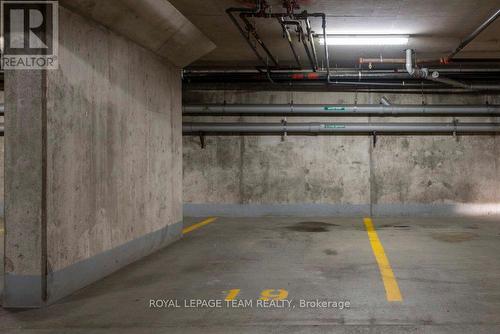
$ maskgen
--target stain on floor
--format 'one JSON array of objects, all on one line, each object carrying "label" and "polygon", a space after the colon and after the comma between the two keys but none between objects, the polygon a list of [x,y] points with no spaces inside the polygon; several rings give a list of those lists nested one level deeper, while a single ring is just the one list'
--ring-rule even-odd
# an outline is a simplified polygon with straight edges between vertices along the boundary
[{"label": "stain on floor", "polygon": [[440,233],[434,233],[431,235],[433,239],[440,241],[452,243],[456,243],[468,241],[472,240],[478,237],[479,236],[475,233],[467,232],[444,232]]},{"label": "stain on floor", "polygon": [[386,224],[379,226],[382,228],[409,228],[411,227],[407,225],[391,224]]},{"label": "stain on floor", "polygon": [[331,249],[325,249],[323,252],[327,255],[336,255],[339,253],[335,250]]},{"label": "stain on floor", "polygon": [[332,224],[321,222],[317,222],[311,221],[309,222],[300,222],[286,227],[287,229],[298,232],[310,232],[315,233],[324,232],[328,232],[330,227],[340,226],[336,224]]},{"label": "stain on floor", "polygon": [[474,225],[472,226],[468,226],[465,228],[470,229],[479,229],[479,227]]}]

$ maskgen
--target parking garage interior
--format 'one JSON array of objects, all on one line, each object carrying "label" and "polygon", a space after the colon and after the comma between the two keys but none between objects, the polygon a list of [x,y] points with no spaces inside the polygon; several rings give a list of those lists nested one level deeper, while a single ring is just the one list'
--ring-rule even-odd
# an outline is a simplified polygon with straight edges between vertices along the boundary
[{"label": "parking garage interior", "polygon": [[[499,0],[423,1],[393,0],[346,1],[306,0],[64,0],[28,2],[2,1],[2,70],[0,76],[0,292],[0,333],[334,333],[500,333],[500,67],[500,4]],[[32,40],[40,40],[40,57],[56,63],[30,68],[18,49],[33,50]],[[24,10],[25,32],[15,35],[13,22]]]}]

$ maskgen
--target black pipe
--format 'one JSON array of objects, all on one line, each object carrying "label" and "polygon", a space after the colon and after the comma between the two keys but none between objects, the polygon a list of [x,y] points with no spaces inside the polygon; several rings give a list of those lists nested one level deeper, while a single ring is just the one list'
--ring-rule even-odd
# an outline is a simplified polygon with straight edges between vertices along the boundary
[{"label": "black pipe", "polygon": [[[264,51],[275,66],[278,66],[278,62],[274,56],[267,47],[258,34],[255,28],[248,20],[245,16],[245,13],[240,13],[240,17],[245,24],[246,26],[247,31],[252,34],[256,41]],[[268,65],[267,63],[266,61],[266,65]]]},{"label": "black pipe", "polygon": [[238,30],[243,37],[254,52],[258,58],[263,64],[264,66],[268,65],[264,58],[261,56],[257,49],[253,44],[249,37],[249,35],[246,35],[245,32],[236,19],[233,14],[233,12],[250,11],[249,9],[245,8],[228,8],[226,11],[231,20],[238,29]]},{"label": "black pipe", "polygon": [[329,56],[327,39],[326,26],[327,25],[326,20],[326,15],[324,14],[322,14],[322,24],[324,43],[324,49],[326,66],[327,74],[327,79],[326,81],[329,85],[330,83],[330,71]]},{"label": "black pipe", "polygon": [[[232,12],[240,12],[240,17],[248,23],[247,17],[273,18],[282,19],[289,18],[291,14],[287,13],[267,13],[261,10],[259,11],[254,11],[247,9],[241,9],[231,8],[225,11],[228,13],[232,20],[238,27],[241,33],[243,31],[234,17],[233,18]],[[325,57],[327,65],[327,74],[330,70],[329,62],[328,49],[326,41],[326,14],[322,13],[311,13],[303,12],[299,14],[293,14],[293,18],[296,20],[307,20],[311,17],[322,18],[323,34],[325,38]],[[310,54],[309,49],[307,45],[307,41],[305,41],[304,46],[315,72],[317,68],[317,60],[315,64],[314,58],[315,56]],[[251,46],[255,53],[256,52],[255,48],[247,37],[243,32],[242,34],[247,40]],[[300,27],[303,36],[304,34],[303,29],[304,28]],[[312,33],[309,33],[310,38],[312,37]],[[315,43],[312,40],[311,43]],[[258,39],[259,45],[260,43]]]},{"label": "black pipe", "polygon": [[[324,72],[303,72],[299,71],[291,72],[278,72],[274,71],[271,73],[265,72],[261,73],[241,72],[184,72],[184,81],[191,83],[215,83],[219,82],[248,84],[261,82],[270,81],[276,84],[287,84],[302,85],[326,84],[328,74]],[[413,78],[405,71],[392,70],[388,71],[349,71],[337,70],[331,73],[328,81],[330,85],[338,87],[345,86],[368,87],[398,87],[406,89],[413,88],[437,88],[442,87],[446,83],[435,81],[423,81],[419,78]],[[447,72],[449,76],[459,81],[464,81],[464,88],[470,89],[469,86],[473,87],[477,90],[488,90],[488,87],[494,87],[498,86],[498,78],[497,74],[500,69],[489,68],[480,73],[471,72],[467,69],[459,69],[452,68],[448,70],[444,69],[443,72]]]},{"label": "black pipe", "polygon": [[463,49],[472,41],[484,30],[500,16],[500,9],[499,9],[485,21],[461,42],[457,48],[450,53],[445,60],[445,62],[446,62],[451,59],[458,53]]},{"label": "black pipe", "polygon": [[282,19],[278,19],[278,21],[280,24],[282,28],[286,38],[288,42],[294,57],[297,63],[299,68],[302,68],[302,65],[296,51],[290,34],[287,27],[284,24]]},{"label": "black pipe", "polygon": [[[388,87],[376,87],[364,86],[340,85],[329,85],[325,82],[302,82],[302,83],[271,85],[264,83],[246,83],[242,85],[234,84],[230,88],[234,90],[247,90],[260,91],[268,89],[279,91],[299,91],[316,92],[320,91],[329,92],[342,92],[379,93],[404,94],[456,94],[479,95],[478,91],[474,91],[458,88],[452,88],[437,84],[434,85],[430,84],[418,85],[410,84],[394,88]],[[208,91],[219,90],[224,90],[228,89],[227,83],[218,84],[216,83],[194,83],[188,84],[184,83],[184,90],[204,90]]]},{"label": "black pipe", "polygon": [[307,33],[313,55],[314,63],[314,68],[318,69],[318,59],[315,45],[314,40],[313,34],[311,26],[310,21],[309,19],[306,19],[306,25]]},{"label": "black pipe", "polygon": [[313,72],[316,72],[316,68],[313,56],[310,51],[307,42],[306,36],[304,32],[303,28],[300,22],[298,21],[285,20],[281,19],[284,25],[292,25],[296,26],[297,31],[300,37],[299,37],[302,43],[303,43],[304,49],[308,58]]}]

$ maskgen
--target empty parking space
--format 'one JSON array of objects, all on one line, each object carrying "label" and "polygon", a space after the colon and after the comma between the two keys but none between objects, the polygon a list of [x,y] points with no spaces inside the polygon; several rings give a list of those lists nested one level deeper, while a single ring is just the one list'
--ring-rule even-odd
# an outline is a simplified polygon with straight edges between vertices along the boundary
[{"label": "empty parking space", "polygon": [[[496,255],[500,249],[500,229],[493,219],[437,219],[381,218],[373,219],[373,224],[403,297],[397,303],[388,299],[387,286],[377,261],[362,218],[308,218],[220,218],[186,235],[173,245],[130,266],[46,309],[17,312],[2,311],[0,318],[1,329],[9,332],[21,327],[36,332],[73,330],[122,332],[127,330],[188,333],[226,331],[259,332],[286,327],[292,332],[332,331],[355,333],[365,330],[397,333],[400,329],[429,330],[446,333],[493,332],[499,328],[496,318],[500,308],[500,261]],[[205,220],[190,219],[191,227]]]}]

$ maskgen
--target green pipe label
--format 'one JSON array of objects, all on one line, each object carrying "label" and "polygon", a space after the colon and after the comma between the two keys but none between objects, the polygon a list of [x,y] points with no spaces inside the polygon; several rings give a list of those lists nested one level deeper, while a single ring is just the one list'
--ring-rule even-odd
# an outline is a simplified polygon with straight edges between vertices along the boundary
[{"label": "green pipe label", "polygon": [[339,124],[325,124],[325,128],[332,129],[336,129],[345,128],[345,125]]},{"label": "green pipe label", "polygon": [[325,106],[324,109],[326,111],[345,111],[345,107],[341,107],[329,106]]}]

